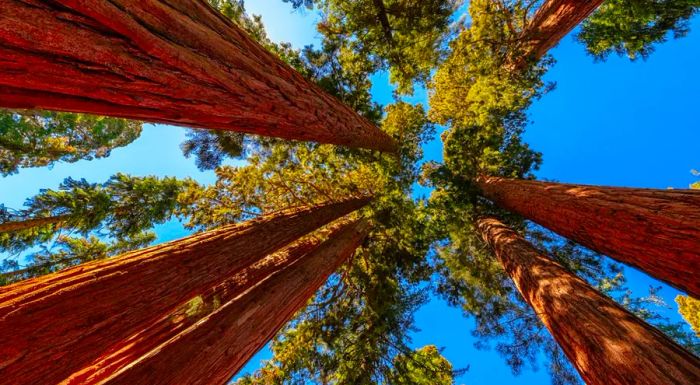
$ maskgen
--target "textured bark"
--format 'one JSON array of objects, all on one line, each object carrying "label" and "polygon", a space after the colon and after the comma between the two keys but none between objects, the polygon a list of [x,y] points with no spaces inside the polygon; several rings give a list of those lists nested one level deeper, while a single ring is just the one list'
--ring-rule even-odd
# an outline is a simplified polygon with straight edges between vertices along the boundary
[{"label": "textured bark", "polygon": [[639,269],[682,290],[695,297],[700,299],[700,190],[666,190],[588,186],[507,179],[492,177],[482,177],[477,182],[484,196],[503,208],[517,213],[559,234],[593,250]]},{"label": "textured bark", "polygon": [[557,263],[538,252],[530,243],[496,219],[484,218],[478,221],[478,227],[484,239],[491,247],[527,303],[531,306],[588,385],[696,385],[700,383],[700,359],[676,344],[663,334],[626,310]]},{"label": "textured bark", "polygon": [[363,198],[322,205],[312,208],[297,208],[238,225],[231,225],[111,259],[89,263],[49,275],[0,288],[0,365],[0,384],[52,384],[57,383],[96,359],[104,350],[175,310],[177,306],[237,273],[252,263],[325,224],[365,205],[369,199]]},{"label": "textured bark", "polygon": [[19,221],[12,221],[0,223],[0,233],[14,232],[28,229],[36,227],[48,225],[53,224],[57,224],[63,222],[70,217],[66,215],[64,216],[58,216],[35,218]]},{"label": "textured bark", "polygon": [[225,384],[260,349],[264,346],[285,323],[304,305],[335,270],[352,254],[368,233],[369,227],[365,220],[345,226],[317,248],[303,257],[296,263],[269,277],[239,297],[225,304],[201,321],[125,368],[102,384],[108,385],[130,385],[140,383],[154,385],[171,384],[206,385]]},{"label": "textured bark", "polygon": [[90,113],[202,128],[230,130],[284,138],[394,151],[395,145],[391,138],[351,109],[307,80],[253,40],[242,30],[201,0],[0,0],[0,106],[12,108],[37,108]]},{"label": "textured bark", "polygon": [[522,40],[526,41],[525,53],[516,62],[515,66],[520,67],[526,63],[525,59],[538,60],[543,56],[580,23],[584,20],[603,3],[603,0],[545,0],[530,21],[523,34]]},{"label": "textured bark", "polygon": [[319,246],[320,240],[316,237],[307,237],[280,251],[273,254],[254,264],[227,280],[182,304],[173,312],[161,318],[146,328],[132,335],[108,349],[96,360],[61,383],[65,385],[71,384],[80,385],[98,384],[149,352],[173,338],[207,316],[272,274],[289,266]]}]

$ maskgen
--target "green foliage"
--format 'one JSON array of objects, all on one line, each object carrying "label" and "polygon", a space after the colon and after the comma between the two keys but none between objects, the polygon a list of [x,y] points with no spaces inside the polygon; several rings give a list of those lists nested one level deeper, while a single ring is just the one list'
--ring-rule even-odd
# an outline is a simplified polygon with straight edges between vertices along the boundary
[{"label": "green foliage", "polygon": [[461,0],[437,0],[425,1],[397,0],[362,0],[354,1],[332,0],[284,0],[298,7],[305,6],[309,8],[316,7],[322,12],[323,20],[317,25],[326,42],[339,48],[339,60],[343,68],[352,73],[359,72],[374,72],[378,70],[388,69],[391,81],[397,85],[397,91],[402,94],[412,92],[414,81],[427,82],[431,71],[443,56],[444,43],[450,35],[450,18],[455,9],[461,4]]},{"label": "green foliage", "polygon": [[481,173],[514,176],[522,176],[539,163],[539,156],[521,142],[520,137],[526,122],[525,109],[548,88],[541,79],[550,61],[546,60],[525,67],[522,71],[512,71],[507,64],[509,55],[519,50],[518,38],[521,34],[526,14],[524,6],[517,1],[511,8],[503,8],[496,2],[481,0],[470,2],[469,10],[471,22],[450,45],[451,53],[438,69],[432,82],[432,91],[430,97],[430,116],[436,123],[450,125],[443,135],[445,165],[439,170],[434,166],[432,171],[439,171],[443,184],[472,179]]},{"label": "green foliage", "polygon": [[429,279],[431,269],[425,256],[432,241],[425,225],[426,219],[422,205],[411,200],[409,194],[419,172],[415,162],[422,156],[420,146],[431,134],[432,128],[421,106],[398,102],[387,107],[381,127],[402,144],[398,156],[382,155],[362,150],[352,150],[309,143],[288,143],[280,141],[261,141],[251,146],[247,165],[238,167],[220,167],[217,171],[218,180],[214,186],[185,195],[187,214],[191,219],[189,226],[206,228],[237,221],[295,205],[341,199],[348,196],[374,194],[375,200],[362,214],[373,223],[373,230],[362,248],[357,251],[351,262],[329,280],[305,309],[280,333],[272,344],[273,358],[257,372],[240,380],[239,384],[301,384],[310,382],[344,384],[378,384],[389,378],[412,378],[403,371],[410,369],[420,375],[412,365],[404,364],[397,366],[395,362],[430,360],[437,366],[440,362],[436,356],[409,355],[401,359],[396,357],[409,351],[407,335],[411,330],[413,312],[425,299],[424,292],[417,288]]},{"label": "green foliage", "polygon": [[621,56],[626,55],[633,60],[640,57],[645,58],[652,53],[656,44],[664,42],[671,33],[674,38],[684,37],[689,31],[689,20],[697,12],[700,5],[700,0],[607,0],[583,23],[581,31],[577,37],[579,41],[585,44],[588,52],[598,59],[605,59],[610,53],[614,52]]},{"label": "green foliage", "polygon": [[112,149],[125,146],[134,141],[141,134],[141,123],[122,119],[102,117],[80,114],[39,111],[24,111],[0,110],[0,174],[4,176],[17,173],[20,168],[50,166],[60,161],[67,162],[75,162],[79,160],[107,157]]},{"label": "green foliage", "polygon": [[410,352],[403,353],[395,357],[393,364],[394,368],[388,377],[387,384],[392,385],[449,385],[453,384],[453,374],[452,365],[441,355],[439,350],[434,345],[428,345]]},{"label": "green foliage", "polygon": [[[42,251],[28,255],[32,265],[23,270],[21,277],[35,276],[71,265],[120,253],[145,246],[156,238],[149,230],[154,226],[169,221],[181,208],[180,195],[186,191],[194,191],[200,187],[193,180],[179,180],[175,178],[135,177],[119,173],[100,185],[82,180],[66,179],[57,190],[45,189],[25,202],[25,209],[8,216],[9,210],[4,209],[6,219],[10,217],[16,221],[38,218],[60,218],[60,220],[17,231],[0,233],[0,251],[17,254],[42,244]],[[83,237],[74,237],[69,234],[78,234]],[[54,239],[53,245],[47,246]]]},{"label": "green foliage", "polygon": [[236,158],[244,156],[244,146],[245,134],[237,132],[229,131],[194,129],[190,129],[187,134],[188,139],[181,144],[181,149],[185,157],[195,156],[195,162],[197,167],[201,170],[212,170],[221,165],[226,157]]}]

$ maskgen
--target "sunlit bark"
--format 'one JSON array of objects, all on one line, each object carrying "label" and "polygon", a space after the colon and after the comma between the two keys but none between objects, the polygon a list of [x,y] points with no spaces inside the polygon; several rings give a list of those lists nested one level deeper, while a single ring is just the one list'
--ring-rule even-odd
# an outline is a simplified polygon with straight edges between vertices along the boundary
[{"label": "sunlit bark", "polygon": [[0,0],[0,107],[45,109],[89,113],[203,128],[230,130],[276,137],[394,151],[395,145],[391,138],[351,109],[307,80],[252,39],[242,30],[201,0]]},{"label": "sunlit bark", "polygon": [[175,310],[184,302],[231,277],[260,259],[316,229],[365,205],[369,199],[361,198],[309,208],[297,208],[237,225],[226,226],[161,245],[129,253],[110,259],[89,263],[48,275],[0,288],[0,384],[47,384],[58,383],[95,360],[108,348],[117,344]]},{"label": "sunlit bark", "polygon": [[681,190],[604,187],[553,183],[492,177],[482,177],[476,181],[484,196],[503,208],[517,213],[561,235],[600,253],[639,269],[700,299],[700,190]]},{"label": "sunlit bark", "polygon": [[663,334],[597,291],[587,283],[541,253],[528,242],[495,218],[483,218],[478,221],[478,227],[484,240],[488,243],[525,300],[533,309],[588,385],[637,385],[641,384],[668,385],[695,385],[700,383],[700,359],[675,343]]}]

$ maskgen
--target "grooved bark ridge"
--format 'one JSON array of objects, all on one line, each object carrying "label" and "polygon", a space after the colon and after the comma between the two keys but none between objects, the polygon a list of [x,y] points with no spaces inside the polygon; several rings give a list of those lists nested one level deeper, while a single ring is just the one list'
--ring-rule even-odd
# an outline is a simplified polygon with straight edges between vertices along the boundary
[{"label": "grooved bark ridge", "polygon": [[675,343],[663,334],[597,291],[587,283],[541,253],[523,238],[495,218],[483,218],[478,221],[478,227],[484,239],[490,246],[525,300],[533,309],[588,385],[697,385],[700,381],[700,359]]},{"label": "grooved bark ridge", "polygon": [[268,342],[281,327],[293,317],[337,268],[352,255],[369,231],[369,224],[362,220],[343,227],[317,248],[283,270],[271,276],[237,298],[224,305],[208,316],[104,382],[105,385],[129,385],[140,383],[155,385],[206,385],[227,384],[231,377],[258,351]]},{"label": "grooved bark ridge", "polygon": [[366,119],[303,77],[253,40],[240,28],[201,0],[0,0],[0,108],[35,108],[88,113],[193,127],[236,131],[297,140],[304,140],[395,152],[396,146],[392,139]]},{"label": "grooved bark ridge", "polygon": [[85,264],[56,273],[0,288],[0,365],[0,384],[55,384],[97,359],[107,348],[114,345],[173,311],[181,304],[242,270],[256,261],[324,225],[367,204],[370,198],[358,198],[340,202],[292,209],[241,224],[226,226],[161,245],[125,254],[119,257]]},{"label": "grooved bark ridge", "polygon": [[680,289],[695,297],[700,299],[700,190],[670,190],[590,186],[488,177],[482,177],[476,181],[484,196],[506,210],[512,211],[586,247],[643,271]]}]

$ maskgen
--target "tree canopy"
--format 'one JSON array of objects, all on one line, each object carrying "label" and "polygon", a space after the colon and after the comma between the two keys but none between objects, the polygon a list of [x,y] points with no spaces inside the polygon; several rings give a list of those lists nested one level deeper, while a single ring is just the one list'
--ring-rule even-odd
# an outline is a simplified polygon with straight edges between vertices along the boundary
[{"label": "tree canopy", "polygon": [[122,119],[78,114],[41,111],[24,111],[0,110],[0,173],[4,176],[17,173],[21,168],[51,166],[58,162],[75,162],[79,160],[107,157],[113,149],[127,145],[139,137],[142,129],[141,123]]},{"label": "tree canopy", "polygon": [[606,0],[601,7],[582,24],[581,31],[577,37],[586,47],[587,51],[598,59],[604,59],[613,52],[621,56],[625,55],[631,59],[646,58],[653,52],[655,46],[666,41],[670,34],[674,38],[680,38],[687,35],[689,31],[689,21],[692,16],[697,13],[700,6],[699,0]]},{"label": "tree canopy", "polygon": [[[153,227],[178,218],[189,231],[203,231],[292,207],[370,195],[374,201],[360,212],[372,225],[372,232],[347,264],[335,273],[271,343],[272,358],[254,372],[239,379],[237,385],[277,384],[452,385],[465,368],[454,368],[436,345],[414,347],[410,337],[415,328],[414,313],[434,294],[474,319],[478,349],[493,346],[515,373],[545,363],[555,385],[580,383],[580,379],[535,312],[529,307],[475,229],[475,220],[484,215],[495,215],[560,264],[694,352],[700,352],[697,299],[678,296],[679,310],[699,335],[659,314],[658,308],[667,306],[652,287],[648,296],[638,298],[627,288],[622,266],[503,209],[481,196],[474,180],[485,175],[532,179],[543,157],[523,140],[531,104],[554,88],[543,76],[555,61],[549,55],[516,68],[512,63],[527,46],[523,36],[537,1],[469,0],[466,17],[457,18],[462,0],[411,1],[407,0],[282,0],[298,8],[316,9],[322,16],[317,28],[323,38],[320,47],[293,48],[290,44],[273,42],[267,35],[260,17],[247,14],[242,0],[209,0],[210,4],[297,71],[379,127],[400,144],[396,155],[311,143],[290,142],[233,132],[190,129],[180,149],[201,171],[214,170],[215,182],[205,186],[188,179],[117,174],[101,184],[68,177],[57,189],[44,189],[15,211],[0,205],[0,223],[28,223],[23,229],[0,232],[0,252],[30,261],[22,267],[13,258],[3,261],[0,285],[147,246],[156,239]],[[5,177],[20,169],[108,156],[110,150],[133,142],[142,130],[139,122],[77,114],[29,111],[0,111],[0,171]],[[584,23],[578,38],[592,55],[602,59],[613,52],[633,58],[648,56],[672,32],[676,38],[688,33],[688,21],[698,8],[697,1],[608,0]],[[382,107],[371,98],[372,76],[387,70],[396,89],[392,103]],[[442,129],[443,160],[423,163],[423,148],[438,128]],[[428,106],[405,101],[416,86],[428,87]],[[431,190],[427,199],[414,193],[417,183]],[[240,166],[226,165],[227,158],[240,158]]]}]

